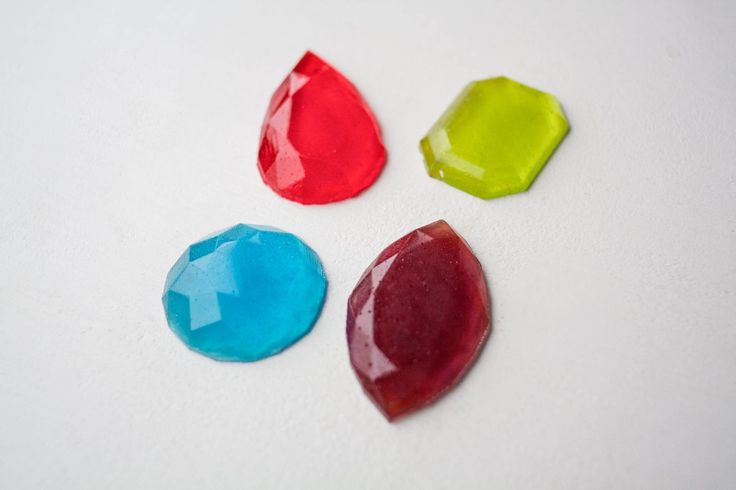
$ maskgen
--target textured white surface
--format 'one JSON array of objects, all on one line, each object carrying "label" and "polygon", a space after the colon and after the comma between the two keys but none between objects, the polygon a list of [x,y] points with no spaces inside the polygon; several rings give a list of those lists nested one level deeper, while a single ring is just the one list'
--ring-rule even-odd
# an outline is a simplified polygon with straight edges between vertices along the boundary
[{"label": "textured white surface", "polygon": [[[0,9],[0,488],[125,488],[452,489],[491,488],[736,488],[736,121],[736,4],[732,2],[524,2],[237,2],[4,2]],[[487,271],[494,306],[494,334],[466,380],[436,405],[397,424],[387,424],[363,395],[349,367],[344,335],[345,301],[359,275],[383,247],[406,232],[438,218],[446,218],[470,243]],[[296,232],[321,254],[331,282],[325,309],[312,334],[282,355],[251,365],[219,364],[190,352],[168,331],[159,299],[166,271],[189,242],[235,222],[272,224]],[[278,198],[260,182],[255,163],[260,122],[273,90],[306,48],[312,48],[352,78],[374,108],[384,132],[390,162],[375,185],[356,200],[323,207],[303,207]],[[468,80],[502,74],[557,95],[570,118],[572,130],[529,193],[483,202],[425,176],[416,142]]]}]

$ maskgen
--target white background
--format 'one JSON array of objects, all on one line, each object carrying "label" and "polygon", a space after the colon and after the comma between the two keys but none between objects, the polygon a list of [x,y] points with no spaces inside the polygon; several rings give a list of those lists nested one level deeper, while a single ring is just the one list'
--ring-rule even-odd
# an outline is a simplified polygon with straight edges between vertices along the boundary
[{"label": "white background", "polygon": [[[2,0],[0,14],[0,488],[268,489],[736,488],[736,2],[497,2],[215,2],[131,1],[47,2]],[[394,425],[386,422],[363,394],[349,366],[344,331],[346,300],[360,273],[385,246],[411,229],[443,217],[468,240],[487,272],[493,305],[493,335],[465,381],[436,405]],[[168,330],[160,301],[165,274],[188,243],[235,222],[270,224],[297,233],[321,255],[330,280],[327,304],[312,333],[283,354],[255,364],[220,364],[188,351]],[[261,183],[256,166],[259,127],[272,91],[308,47],[351,77],[372,105],[383,129],[390,160],[376,184],[357,199],[321,207],[304,207],[279,198]],[[573,128],[529,192],[491,201],[478,200],[425,175],[417,142],[467,81],[503,74],[558,96]]]}]

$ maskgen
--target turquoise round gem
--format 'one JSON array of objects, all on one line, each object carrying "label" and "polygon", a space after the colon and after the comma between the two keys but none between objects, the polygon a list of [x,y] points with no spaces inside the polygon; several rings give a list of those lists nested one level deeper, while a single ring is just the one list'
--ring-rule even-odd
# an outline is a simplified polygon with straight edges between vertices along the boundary
[{"label": "turquoise round gem", "polygon": [[324,301],[327,283],[321,263],[316,253],[295,235],[270,227],[239,224],[228,229],[209,236],[189,247],[168,273],[162,300],[169,325],[176,335],[191,349],[214,359],[224,361],[255,361],[278,353],[294,343],[310,331],[319,315]]}]

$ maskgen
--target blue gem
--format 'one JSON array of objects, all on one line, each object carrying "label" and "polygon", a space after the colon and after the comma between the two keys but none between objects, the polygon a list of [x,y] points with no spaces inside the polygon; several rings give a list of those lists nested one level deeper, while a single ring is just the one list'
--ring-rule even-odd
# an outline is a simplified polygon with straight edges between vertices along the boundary
[{"label": "blue gem", "polygon": [[324,301],[327,283],[320,260],[314,251],[294,235],[271,227],[238,224],[224,231],[211,235],[189,247],[168,273],[162,300],[169,325],[176,335],[191,349],[217,360],[228,361],[255,361],[278,353],[294,343],[310,331],[319,315]]}]

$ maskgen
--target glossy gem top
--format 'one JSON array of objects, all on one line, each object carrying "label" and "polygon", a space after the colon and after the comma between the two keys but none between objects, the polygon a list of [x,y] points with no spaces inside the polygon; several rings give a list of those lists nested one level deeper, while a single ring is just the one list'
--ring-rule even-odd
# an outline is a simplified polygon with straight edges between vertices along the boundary
[{"label": "glossy gem top", "polygon": [[309,332],[320,313],[326,292],[326,280],[319,258],[307,245],[294,235],[274,228],[241,224],[212,235],[190,246],[173,266],[167,277],[163,297],[163,302],[168,322],[174,333],[191,349],[217,360],[228,361],[254,361],[276,354],[292,344]]},{"label": "glossy gem top", "polygon": [[377,121],[368,105],[350,81],[334,68],[312,53],[308,51],[273,94],[262,127],[258,160],[259,169],[264,182],[282,197],[305,204],[324,204],[353,197],[371,185],[379,175],[385,163],[386,155]]},{"label": "glossy gem top", "polygon": [[347,336],[351,363],[366,393],[389,420],[418,409],[433,401],[458,381],[476,356],[490,329],[490,317],[488,291],[480,264],[464,240],[445,221],[437,221],[412,232],[387,247],[369,267],[359,280],[348,301]]},{"label": "glossy gem top", "polygon": [[419,143],[429,175],[473,195],[486,199],[524,191],[528,188],[567,132],[569,126],[560,106],[553,96],[504,77],[471,82],[455,100]]}]

